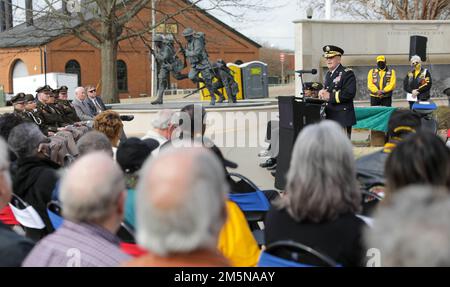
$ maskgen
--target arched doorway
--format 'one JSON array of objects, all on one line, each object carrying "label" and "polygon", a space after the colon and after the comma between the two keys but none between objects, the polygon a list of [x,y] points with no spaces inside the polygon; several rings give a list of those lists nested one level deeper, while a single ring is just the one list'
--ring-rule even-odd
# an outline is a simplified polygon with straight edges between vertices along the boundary
[{"label": "arched doorway", "polygon": [[77,60],[71,60],[67,62],[65,66],[65,73],[76,74],[77,74],[78,78],[78,86],[81,86],[81,67]]},{"label": "arched doorway", "polygon": [[21,87],[16,87],[14,84],[14,79],[17,78],[29,76],[28,69],[26,65],[22,60],[19,59],[15,61],[11,67],[11,81],[12,93],[18,93],[20,88]]}]

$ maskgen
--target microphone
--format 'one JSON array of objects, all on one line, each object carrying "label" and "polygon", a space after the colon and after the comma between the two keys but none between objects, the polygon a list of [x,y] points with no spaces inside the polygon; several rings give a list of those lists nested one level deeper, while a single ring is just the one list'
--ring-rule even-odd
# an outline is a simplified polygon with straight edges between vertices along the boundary
[{"label": "microphone", "polygon": [[317,74],[317,70],[315,69],[311,69],[313,70],[296,70],[295,72],[300,74],[304,74],[309,73],[314,75]]}]

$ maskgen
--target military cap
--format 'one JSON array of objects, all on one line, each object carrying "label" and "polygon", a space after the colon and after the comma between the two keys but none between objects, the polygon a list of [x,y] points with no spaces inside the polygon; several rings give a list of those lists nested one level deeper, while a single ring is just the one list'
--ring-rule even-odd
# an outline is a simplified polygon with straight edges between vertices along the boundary
[{"label": "military cap", "polygon": [[44,85],[46,86],[39,87],[36,91],[36,93],[47,92],[52,92],[53,94],[53,89],[48,85]]},{"label": "military cap", "polygon": [[15,104],[16,103],[25,102],[25,96],[27,96],[23,93],[19,93],[17,94],[12,98],[11,99],[11,103]]},{"label": "military cap", "polygon": [[184,30],[182,33],[184,37],[191,36],[195,33],[193,29],[189,27],[185,29]]},{"label": "military cap", "polygon": [[58,90],[58,92],[67,92],[68,91],[68,87],[66,86],[61,86]]},{"label": "military cap", "polygon": [[331,45],[327,45],[323,47],[324,57],[327,58],[331,58],[336,56],[340,56],[344,55],[344,51],[343,49],[336,46]]},{"label": "military cap", "polygon": [[34,101],[35,99],[33,95],[31,94],[26,94],[25,96],[25,100],[26,102],[30,101]]},{"label": "military cap", "polygon": [[156,34],[153,40],[155,42],[162,42],[164,39],[163,35],[159,34]]},{"label": "military cap", "polygon": [[305,81],[304,86],[306,90],[311,90],[318,91],[322,89],[323,87],[324,86],[320,83],[316,82],[306,82]]}]

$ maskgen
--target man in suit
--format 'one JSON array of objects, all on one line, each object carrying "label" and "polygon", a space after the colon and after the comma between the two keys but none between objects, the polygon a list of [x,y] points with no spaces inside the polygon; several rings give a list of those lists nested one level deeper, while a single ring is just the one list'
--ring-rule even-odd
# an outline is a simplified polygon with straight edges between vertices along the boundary
[{"label": "man in suit", "polygon": [[74,107],[78,117],[83,121],[88,121],[92,122],[95,116],[93,112],[89,106],[86,99],[87,97],[85,90],[83,87],[79,87],[75,89],[75,97],[72,103]]},{"label": "man in suit", "polygon": [[356,119],[353,100],[356,94],[356,78],[352,70],[341,65],[341,58],[344,54],[344,50],[338,47],[329,45],[323,47],[324,55],[329,70],[326,75],[325,79],[324,88],[319,93],[319,98],[328,101],[328,104],[326,110],[326,118],[338,122],[346,131],[349,138],[351,137],[352,126],[356,123]]},{"label": "man in suit", "polygon": [[88,97],[87,98],[86,102],[92,111],[93,114],[96,115],[106,110],[107,109],[102,100],[100,96],[97,96],[96,92],[96,88],[91,85],[90,85],[85,88]]}]

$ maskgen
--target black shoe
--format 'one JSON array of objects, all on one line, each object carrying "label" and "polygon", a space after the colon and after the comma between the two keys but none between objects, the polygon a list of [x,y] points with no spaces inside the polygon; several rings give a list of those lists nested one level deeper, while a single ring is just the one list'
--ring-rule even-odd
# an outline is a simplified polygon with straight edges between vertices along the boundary
[{"label": "black shoe", "polygon": [[163,104],[163,101],[158,99],[152,102],[151,103],[152,105]]},{"label": "black shoe", "polygon": [[260,165],[260,167],[266,168],[270,167],[274,165],[276,165],[276,159],[272,158],[267,159],[263,164],[262,162]]},{"label": "black shoe", "polygon": [[122,121],[132,121],[134,119],[134,115],[121,115],[120,118]]},{"label": "black shoe", "polygon": [[273,177],[276,177],[276,170],[274,170],[270,172]]},{"label": "black shoe", "polygon": [[210,104],[208,105],[214,106],[215,104],[215,102],[210,102]]},{"label": "black shoe", "polygon": [[224,101],[224,99],[222,98],[218,100],[217,103],[223,103]]}]

